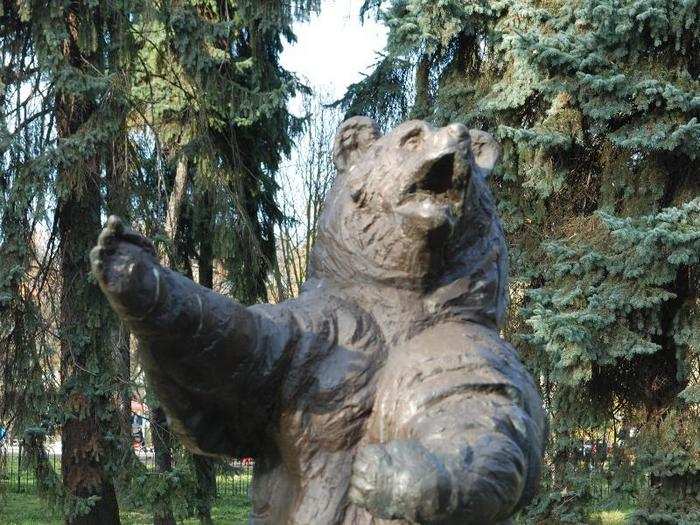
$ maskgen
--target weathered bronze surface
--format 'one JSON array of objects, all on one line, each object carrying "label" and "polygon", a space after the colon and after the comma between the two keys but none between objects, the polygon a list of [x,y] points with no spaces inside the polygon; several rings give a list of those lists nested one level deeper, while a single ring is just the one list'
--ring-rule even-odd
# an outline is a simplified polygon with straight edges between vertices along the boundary
[{"label": "weathered bronze surface", "polygon": [[498,328],[504,314],[507,292],[507,253],[494,202],[486,180],[500,153],[492,136],[454,124],[437,130],[422,121],[405,122],[383,137],[372,120],[355,116],[340,126],[334,150],[338,176],[327,199],[310,265],[310,276],[298,298],[281,303],[245,307],[159,265],[152,244],[111,216],[91,254],[93,271],[112,307],[142,341],[142,364],[167,413],[171,428],[192,451],[210,455],[256,457],[251,524],[501,524],[530,500],[536,489],[546,431],[540,397],[514,349],[499,337]]}]

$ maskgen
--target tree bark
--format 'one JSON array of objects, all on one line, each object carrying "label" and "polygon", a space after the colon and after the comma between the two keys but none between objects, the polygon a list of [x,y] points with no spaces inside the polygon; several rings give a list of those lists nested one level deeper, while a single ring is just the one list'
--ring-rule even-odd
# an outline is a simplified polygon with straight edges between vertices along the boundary
[{"label": "tree bark", "polygon": [[[62,284],[60,302],[61,350],[61,377],[66,399],[66,405],[71,414],[63,426],[62,437],[62,469],[64,482],[68,495],[79,498],[100,497],[87,515],[67,517],[66,522],[77,525],[120,523],[114,488],[105,471],[100,456],[105,448],[100,415],[108,401],[87,393],[85,387],[96,381],[90,372],[91,362],[101,358],[100,354],[106,345],[99,326],[104,318],[103,308],[90,306],[102,303],[97,288],[89,279],[85,255],[91,246],[94,233],[100,229],[98,174],[87,173],[87,187],[79,194],[73,191],[59,198],[59,224]],[[59,134],[66,129],[59,122]]]},{"label": "tree bark", "polygon": [[[170,241],[170,245],[163,255],[164,264],[175,269],[177,259],[175,243],[188,181],[188,157],[182,156],[177,163],[174,183],[169,197],[165,225],[165,233]],[[172,470],[172,461],[173,437],[168,428],[165,413],[159,405],[152,412],[151,422],[155,459],[155,465],[157,473],[165,473]],[[155,505],[154,525],[175,525],[170,499],[168,495],[164,495]]]},{"label": "tree bark", "polygon": [[[106,342],[101,332],[104,310],[98,289],[89,277],[86,256],[93,242],[94,232],[100,229],[98,169],[86,174],[86,187],[80,194],[75,191],[68,192],[59,198],[59,225],[62,287],[60,296],[61,356],[61,379],[68,409],[71,414],[62,428],[62,469],[64,484],[69,496],[79,498],[99,497],[88,514],[81,516],[67,516],[66,523],[73,525],[91,525],[119,523],[119,514],[113,485],[105,471],[101,456],[105,448],[101,416],[109,401],[88,393],[85,387],[100,379],[91,376],[91,364],[97,360],[102,360]],[[59,123],[59,136],[70,136],[64,132],[74,116],[69,113],[68,118]]]},{"label": "tree bark", "polygon": [[216,481],[214,463],[211,459],[203,456],[192,454],[192,462],[196,475],[197,489],[196,487],[197,515],[201,525],[213,525],[213,521],[211,517],[211,508],[213,500],[216,494]]},{"label": "tree bark", "polygon": [[[67,525],[108,525],[121,523],[114,486],[103,464],[107,445],[103,434],[105,417],[110,405],[109,396],[99,393],[104,382],[102,365],[95,373],[95,363],[109,363],[104,332],[107,312],[102,295],[90,275],[87,255],[101,226],[100,159],[96,153],[76,163],[64,161],[58,168],[57,179],[59,185],[57,215],[60,244],[60,332],[61,378],[67,415],[62,431],[62,467],[63,481],[70,509],[65,519]],[[58,141],[75,138],[94,112],[94,104],[84,95],[58,89],[55,108]],[[63,60],[72,67],[90,74],[99,66],[99,58],[94,51],[84,55],[79,46],[81,28],[76,5],[72,4],[65,10],[66,37],[62,44]],[[87,513],[75,506],[75,501],[95,498]]]},{"label": "tree bark", "polygon": [[[198,273],[199,284],[213,290],[213,270],[214,266],[213,251],[213,201],[211,190],[203,188],[198,194],[197,204],[198,218],[196,225],[195,234],[199,242]],[[216,494],[215,464],[210,458],[192,454],[192,463],[196,474],[197,488],[196,498],[197,502],[197,514],[201,525],[209,525],[213,524],[211,516],[211,507]]]},{"label": "tree bark", "polygon": [[414,104],[411,113],[411,118],[422,119],[428,117],[432,103],[430,92],[430,72],[432,61],[432,56],[424,52],[421,56],[416,69],[415,78],[415,95]]},{"label": "tree bark", "polygon": [[166,251],[164,259],[165,264],[174,269],[174,265],[176,258],[174,245],[180,222],[181,210],[185,195],[188,179],[188,161],[187,157],[183,156],[178,159],[176,167],[175,177],[172,190],[169,197],[166,217],[165,222],[165,233],[171,243],[170,250]]},{"label": "tree bark", "polygon": [[[173,438],[167,426],[166,417],[162,408],[159,406],[152,410],[151,423],[151,428],[153,439],[156,471],[159,473],[165,473],[172,470],[172,452]],[[166,492],[159,500],[155,502],[154,525],[176,525],[171,506],[170,496]]]},{"label": "tree bark", "polygon": [[197,209],[197,218],[195,229],[196,241],[199,245],[198,264],[199,269],[198,280],[199,284],[208,288],[213,289],[213,237],[214,233],[213,228],[213,198],[209,189],[204,189],[198,192],[196,205]]},{"label": "tree bark", "polygon": [[[125,118],[120,123],[120,128],[118,134],[109,146],[109,156],[106,160],[107,190],[107,215],[117,215],[126,220],[130,220],[128,176],[127,155],[128,141]],[[113,346],[118,367],[118,376],[120,391],[120,417],[121,431],[131,444],[131,400],[132,396],[131,385],[131,356],[130,333],[121,321],[116,318],[111,329]],[[113,61],[118,60],[114,56]]]}]

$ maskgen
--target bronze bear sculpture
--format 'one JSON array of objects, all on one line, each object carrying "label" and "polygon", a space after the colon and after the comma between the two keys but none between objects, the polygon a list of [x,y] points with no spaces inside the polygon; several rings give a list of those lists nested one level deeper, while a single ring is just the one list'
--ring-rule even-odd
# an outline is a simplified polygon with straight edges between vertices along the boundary
[{"label": "bronze bear sculpture", "polygon": [[537,487],[547,425],[534,383],[511,346],[498,336],[507,298],[507,250],[494,202],[486,180],[499,156],[499,146],[490,135],[455,124],[436,129],[422,121],[407,121],[382,137],[372,119],[355,116],[341,124],[333,147],[338,176],[326,201],[309,267],[309,277],[297,298],[278,304],[243,306],[159,265],[152,243],[111,217],[91,254],[92,269],[113,308],[139,338],[143,366],[165,409],[171,430],[194,452],[216,456],[256,458],[250,523],[275,525],[376,524],[509,524],[509,517],[532,499]]}]

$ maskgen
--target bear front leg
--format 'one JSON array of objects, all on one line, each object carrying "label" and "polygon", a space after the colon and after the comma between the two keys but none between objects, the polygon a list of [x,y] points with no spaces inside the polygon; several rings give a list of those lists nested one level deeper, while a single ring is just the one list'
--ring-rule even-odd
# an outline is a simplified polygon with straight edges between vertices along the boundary
[{"label": "bear front leg", "polygon": [[376,517],[386,519],[407,519],[416,523],[429,523],[434,521],[448,505],[451,491],[451,481],[441,459],[429,451],[417,441],[392,441],[385,444],[375,444],[366,446],[360,449],[355,458],[349,493],[349,497],[352,502],[369,510]]},{"label": "bear front leg", "polygon": [[412,523],[431,524],[490,525],[508,523],[509,518],[531,500],[537,490],[543,449],[547,434],[545,416],[534,383],[518,359],[515,350],[501,339],[496,331],[476,324],[451,322],[434,326],[418,334],[390,355],[380,383],[367,439],[367,445],[356,452],[349,498],[379,518],[402,519]]},{"label": "bear front leg", "polygon": [[[171,428],[191,450],[211,454],[236,454],[235,443],[260,441],[259,428],[264,426],[265,411],[260,400],[275,400],[282,368],[288,361],[284,355],[291,324],[285,316],[263,315],[195,283],[190,279],[159,265],[153,245],[149,240],[126,227],[117,217],[112,216],[99,236],[97,245],[90,253],[92,271],[112,307],[139,340],[140,361],[167,414]],[[231,413],[237,416],[230,426]]]},{"label": "bear front leg", "polygon": [[90,253],[92,271],[111,306],[142,342],[165,344],[170,350],[163,357],[171,360],[181,357],[194,355],[218,340],[232,343],[243,357],[255,350],[257,343],[255,321],[253,314],[240,304],[195,283],[184,276],[160,265],[151,241],[125,226],[117,216],[111,216],[99,236],[97,245]]},{"label": "bear front leg", "polygon": [[366,446],[358,451],[353,468],[349,496],[352,502],[369,510],[374,516],[384,519],[402,519],[419,524],[492,525],[506,523],[521,497],[527,475],[527,460],[519,446],[512,440],[502,434],[485,432],[466,440],[461,436],[449,432],[442,438],[444,442],[425,442],[417,440],[400,440]]}]

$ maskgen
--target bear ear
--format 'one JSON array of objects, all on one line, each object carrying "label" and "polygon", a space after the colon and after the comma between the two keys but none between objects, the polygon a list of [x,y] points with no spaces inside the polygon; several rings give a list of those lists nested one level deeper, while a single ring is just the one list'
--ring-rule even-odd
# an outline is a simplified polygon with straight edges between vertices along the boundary
[{"label": "bear ear", "polygon": [[358,157],[364,153],[381,135],[378,127],[375,121],[368,117],[362,116],[355,116],[343,122],[339,127],[335,138],[333,150],[333,160],[336,167],[339,172],[348,170],[356,162]]},{"label": "bear ear", "polygon": [[480,130],[472,129],[469,130],[471,146],[471,150],[473,155],[476,166],[482,170],[487,177],[490,174],[500,158],[501,148],[499,144],[491,134]]}]

